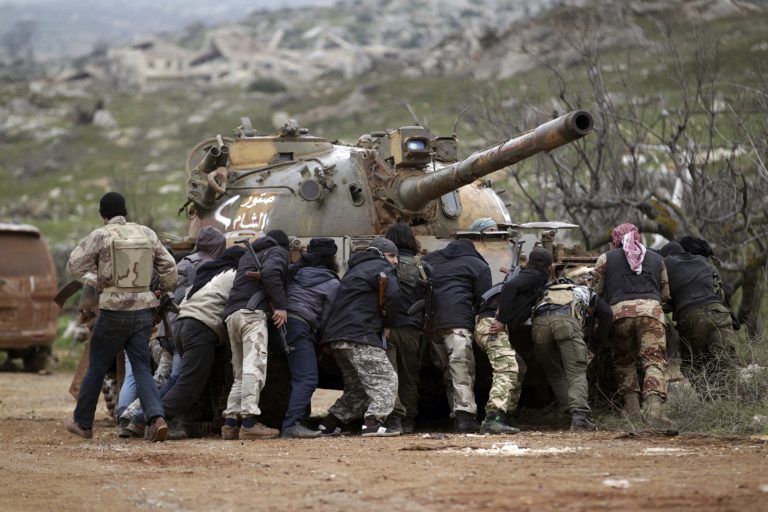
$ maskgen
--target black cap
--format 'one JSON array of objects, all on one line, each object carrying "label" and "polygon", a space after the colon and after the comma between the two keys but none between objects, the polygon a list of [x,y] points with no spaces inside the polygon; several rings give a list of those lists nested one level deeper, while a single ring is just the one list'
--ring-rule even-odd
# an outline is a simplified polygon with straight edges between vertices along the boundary
[{"label": "black cap", "polygon": [[289,239],[287,235],[284,231],[277,229],[279,230],[272,230],[265,234],[274,240],[281,246],[288,248],[289,246]]},{"label": "black cap", "polygon": [[335,242],[332,238],[312,238],[307,247],[307,253],[319,256],[334,256],[337,252],[338,248]]},{"label": "black cap", "polygon": [[119,192],[108,192],[99,200],[99,212],[102,217],[108,219],[118,216],[126,216],[127,214],[125,199]]},{"label": "black cap", "polygon": [[541,247],[533,248],[528,257],[528,265],[534,264],[543,267],[547,267],[553,263],[553,258],[551,252]]}]

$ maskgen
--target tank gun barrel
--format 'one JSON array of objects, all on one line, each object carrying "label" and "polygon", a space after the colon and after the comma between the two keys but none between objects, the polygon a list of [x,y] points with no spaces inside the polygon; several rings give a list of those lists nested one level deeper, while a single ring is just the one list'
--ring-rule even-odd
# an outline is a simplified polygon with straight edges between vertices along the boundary
[{"label": "tank gun barrel", "polygon": [[541,125],[528,132],[485,150],[477,152],[465,159],[440,170],[420,176],[409,176],[396,183],[395,200],[403,207],[412,211],[419,211],[429,202],[489,174],[544,151],[548,151],[582,138],[592,130],[593,120],[588,112],[579,110],[571,112]]}]

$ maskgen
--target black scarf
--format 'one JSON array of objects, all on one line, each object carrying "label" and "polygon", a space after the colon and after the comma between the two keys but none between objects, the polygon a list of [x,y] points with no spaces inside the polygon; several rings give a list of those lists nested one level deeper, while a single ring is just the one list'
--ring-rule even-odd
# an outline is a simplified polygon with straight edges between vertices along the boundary
[{"label": "black scarf", "polygon": [[233,269],[237,269],[239,261],[242,256],[245,252],[245,248],[240,246],[234,246],[225,250],[220,258],[207,262],[200,266],[197,270],[193,284],[187,295],[188,298],[192,297],[197,291],[211,281],[212,278],[225,271]]}]

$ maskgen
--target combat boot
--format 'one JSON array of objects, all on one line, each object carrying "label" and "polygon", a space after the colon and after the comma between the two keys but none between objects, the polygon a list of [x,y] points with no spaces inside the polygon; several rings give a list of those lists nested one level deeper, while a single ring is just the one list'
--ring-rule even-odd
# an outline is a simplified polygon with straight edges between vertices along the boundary
[{"label": "combat boot", "polygon": [[577,410],[573,410],[571,413],[571,420],[570,431],[596,431],[597,427],[595,423],[590,419],[587,411]]},{"label": "combat boot", "polygon": [[520,429],[505,424],[504,420],[504,416],[500,411],[494,410],[488,410],[486,413],[486,417],[480,428],[480,434],[515,434],[520,433]]},{"label": "combat boot", "polygon": [[466,411],[456,411],[454,421],[454,431],[458,433],[477,433],[480,427],[474,417],[474,415]]},{"label": "combat boot", "polygon": [[645,401],[643,408],[643,417],[646,424],[655,429],[665,430],[674,429],[675,427],[674,423],[664,414],[663,407],[663,403],[661,397],[654,395],[650,395]]},{"label": "combat boot", "polygon": [[640,423],[642,420],[639,398],[639,394],[634,392],[624,394],[624,407],[623,411],[628,420],[633,423]]}]

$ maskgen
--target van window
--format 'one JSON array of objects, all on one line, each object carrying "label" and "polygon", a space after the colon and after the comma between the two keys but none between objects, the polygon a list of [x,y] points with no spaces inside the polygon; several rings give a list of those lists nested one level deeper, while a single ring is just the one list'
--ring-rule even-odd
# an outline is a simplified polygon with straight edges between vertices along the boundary
[{"label": "van window", "polygon": [[0,259],[0,275],[5,276],[46,275],[52,273],[45,244],[41,238],[36,234],[0,232],[0,245],[3,249],[3,255]]}]

